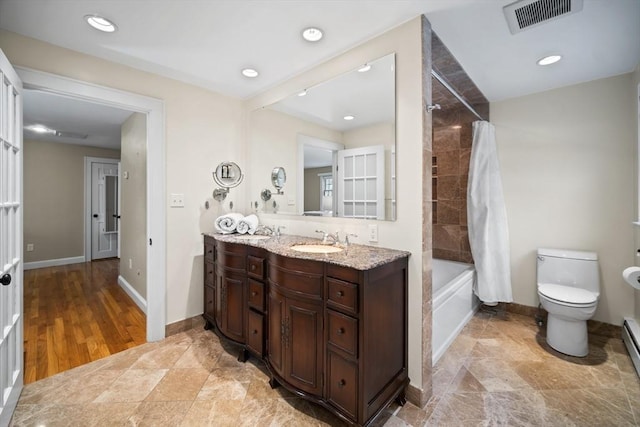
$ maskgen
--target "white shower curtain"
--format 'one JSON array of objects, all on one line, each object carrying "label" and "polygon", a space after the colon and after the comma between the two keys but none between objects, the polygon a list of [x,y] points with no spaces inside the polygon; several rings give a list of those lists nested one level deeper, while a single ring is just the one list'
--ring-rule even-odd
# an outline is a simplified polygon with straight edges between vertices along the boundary
[{"label": "white shower curtain", "polygon": [[469,240],[477,274],[474,290],[479,299],[488,304],[500,302],[512,302],[508,226],[495,139],[495,128],[490,122],[476,120],[473,124],[473,137],[467,193],[467,211]]}]

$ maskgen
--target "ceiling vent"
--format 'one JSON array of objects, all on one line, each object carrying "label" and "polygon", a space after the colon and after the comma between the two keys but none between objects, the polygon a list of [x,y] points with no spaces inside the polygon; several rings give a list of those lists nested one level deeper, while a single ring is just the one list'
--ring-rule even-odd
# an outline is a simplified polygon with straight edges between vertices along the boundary
[{"label": "ceiling vent", "polygon": [[522,31],[553,20],[573,14],[582,10],[583,6],[583,0],[521,0],[503,7],[503,11],[505,15],[511,33],[515,34]]}]

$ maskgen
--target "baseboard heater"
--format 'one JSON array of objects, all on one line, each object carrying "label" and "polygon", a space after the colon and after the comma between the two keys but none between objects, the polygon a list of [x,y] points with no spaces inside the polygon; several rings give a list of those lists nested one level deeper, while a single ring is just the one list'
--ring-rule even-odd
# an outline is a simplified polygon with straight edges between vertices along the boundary
[{"label": "baseboard heater", "polygon": [[630,355],[638,376],[640,376],[640,327],[635,319],[627,317],[625,317],[622,330],[622,338]]}]

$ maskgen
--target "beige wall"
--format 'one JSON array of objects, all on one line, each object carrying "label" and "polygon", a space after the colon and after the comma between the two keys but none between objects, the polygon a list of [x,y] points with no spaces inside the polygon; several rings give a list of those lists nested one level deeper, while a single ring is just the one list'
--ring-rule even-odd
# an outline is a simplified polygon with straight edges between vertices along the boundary
[{"label": "beige wall", "polygon": [[[226,160],[238,162],[243,152],[243,130],[241,102],[198,87],[127,67],[6,31],[0,29],[0,47],[13,64],[119,89],[163,100],[165,108],[166,170],[166,193],[183,193],[185,197],[185,208],[167,209],[166,322],[170,323],[201,314],[203,310],[203,243],[201,233],[214,230],[214,219],[224,208],[210,198],[214,185],[211,175],[217,164]],[[244,183],[232,191],[225,204],[232,200],[238,206],[244,206]],[[212,202],[212,208],[206,211],[203,204],[207,199]]]},{"label": "beige wall", "polygon": [[[421,183],[423,150],[422,139],[422,63],[421,18],[416,18],[314,68],[260,95],[250,99],[245,104],[247,112],[269,105],[304,88],[309,87],[353,69],[373,58],[379,58],[392,52],[396,52],[396,86],[397,186],[398,190],[397,221],[371,221],[342,218],[307,217],[284,215],[261,215],[261,222],[286,226],[285,233],[317,237],[315,229],[323,229],[331,232],[340,231],[341,236],[346,232],[358,234],[357,243],[367,243],[367,226],[372,223],[378,227],[379,246],[407,250],[413,254],[409,259],[409,355],[409,376],[414,387],[422,389],[423,380],[422,375],[423,353],[422,330],[423,321],[422,308],[422,274],[423,270],[422,255],[422,216],[423,196],[419,190]],[[430,366],[430,351],[424,362]],[[430,342],[424,344],[426,349],[430,349]],[[424,324],[431,324],[430,317]]]},{"label": "beige wall", "polygon": [[24,140],[24,251],[28,244],[34,244],[34,252],[25,252],[24,257],[25,263],[84,256],[84,156],[111,158],[119,158],[121,153],[117,150],[103,149],[85,146],[28,140]]},{"label": "beige wall", "polygon": [[310,168],[304,170],[304,211],[316,211],[320,210],[321,186],[321,181],[318,174],[325,173],[331,173],[332,171],[331,167]]},{"label": "beige wall", "polygon": [[146,126],[146,115],[139,113],[134,113],[121,127],[121,182],[120,231],[121,235],[120,266],[120,275],[146,300],[146,194],[146,141],[147,137]]},{"label": "beige wall", "polygon": [[635,263],[632,221],[635,215],[634,196],[635,129],[637,125],[630,107],[632,100],[632,75],[626,74],[491,104],[491,118],[495,125],[510,233],[513,293],[515,302],[530,306],[538,306],[536,286],[536,248],[545,247],[591,250],[598,252],[601,272],[601,295],[594,319],[620,325],[624,316],[633,315],[633,291],[621,278],[622,269]]}]

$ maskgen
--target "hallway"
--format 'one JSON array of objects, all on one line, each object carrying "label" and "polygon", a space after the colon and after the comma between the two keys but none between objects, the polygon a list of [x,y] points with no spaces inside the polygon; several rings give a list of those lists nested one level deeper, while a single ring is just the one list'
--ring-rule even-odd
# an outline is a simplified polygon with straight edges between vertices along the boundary
[{"label": "hallway", "polygon": [[24,341],[25,361],[24,380],[27,384],[142,344],[146,342],[146,317],[117,283],[119,259],[110,259],[24,271]]}]

